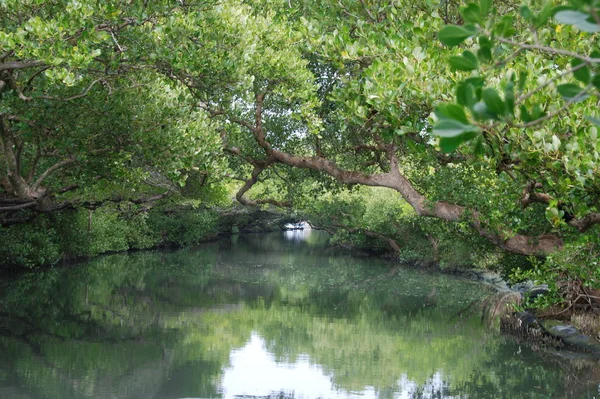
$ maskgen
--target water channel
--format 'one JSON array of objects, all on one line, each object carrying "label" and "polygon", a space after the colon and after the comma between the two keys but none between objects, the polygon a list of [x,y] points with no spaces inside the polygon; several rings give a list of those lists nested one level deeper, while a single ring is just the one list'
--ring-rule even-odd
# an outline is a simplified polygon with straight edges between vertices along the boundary
[{"label": "water channel", "polygon": [[358,257],[328,249],[324,233],[307,231],[237,236],[178,251],[153,251],[105,256],[86,262],[5,279],[0,284],[0,399],[66,399],[290,398],[599,398],[600,367],[596,360],[568,352],[541,350],[498,334],[481,324],[480,304],[490,292],[488,288],[466,279],[407,268],[390,277],[390,264],[372,258]]}]

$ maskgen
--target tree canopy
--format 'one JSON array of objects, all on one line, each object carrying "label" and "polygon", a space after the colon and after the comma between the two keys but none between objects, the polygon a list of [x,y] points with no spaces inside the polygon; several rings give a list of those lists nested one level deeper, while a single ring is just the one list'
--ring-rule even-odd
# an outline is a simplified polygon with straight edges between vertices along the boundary
[{"label": "tree canopy", "polygon": [[[310,197],[358,185],[387,187],[405,200],[418,215],[462,225],[509,253],[544,256],[573,243],[592,245],[597,252],[600,188],[598,165],[598,38],[600,23],[597,1],[577,0],[565,5],[534,0],[527,3],[479,1],[471,3],[392,0],[288,1],[257,0],[125,2],[45,1],[0,1],[0,135],[2,182],[0,210],[3,226],[18,222],[34,214],[69,207],[92,207],[103,201],[146,202],[179,192],[193,180],[206,187],[233,179],[242,181],[236,197],[241,204],[255,206],[266,204],[297,208]],[[255,185],[263,186],[260,195],[253,195]]]}]

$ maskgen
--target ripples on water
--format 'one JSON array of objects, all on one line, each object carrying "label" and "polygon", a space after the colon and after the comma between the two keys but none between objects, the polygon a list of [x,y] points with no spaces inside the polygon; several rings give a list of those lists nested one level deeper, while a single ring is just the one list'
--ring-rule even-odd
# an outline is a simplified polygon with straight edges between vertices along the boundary
[{"label": "ripples on water", "polygon": [[388,275],[389,264],[370,258],[359,258],[333,251],[326,246],[327,237],[323,233],[307,230],[264,235],[236,236],[186,250],[145,252],[107,256],[67,268],[32,273],[0,284],[0,399],[83,398],[413,398],[597,398],[600,372],[594,361],[565,353],[561,356],[523,346],[483,328],[478,307],[488,290],[468,280],[403,268],[393,277]]}]

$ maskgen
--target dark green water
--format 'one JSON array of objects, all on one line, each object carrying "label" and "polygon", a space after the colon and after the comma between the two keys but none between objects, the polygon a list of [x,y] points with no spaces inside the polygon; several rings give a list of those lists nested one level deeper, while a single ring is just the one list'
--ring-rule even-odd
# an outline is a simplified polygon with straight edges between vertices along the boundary
[{"label": "dark green water", "polygon": [[389,265],[375,260],[335,254],[323,246],[324,235],[307,232],[242,236],[185,250],[112,255],[74,266],[30,274],[0,284],[0,399],[147,398],[597,398],[600,369],[595,361],[538,351],[497,335],[482,326],[477,305],[489,292],[483,287],[466,280],[412,270],[400,270],[394,278],[387,275]]}]

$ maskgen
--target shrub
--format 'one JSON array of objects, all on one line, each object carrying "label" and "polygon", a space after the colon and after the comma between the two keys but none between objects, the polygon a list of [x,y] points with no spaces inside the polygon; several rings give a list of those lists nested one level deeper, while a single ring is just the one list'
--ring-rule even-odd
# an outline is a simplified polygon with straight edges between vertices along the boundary
[{"label": "shrub", "polygon": [[218,215],[215,211],[208,209],[193,209],[191,210],[180,210],[168,212],[154,211],[150,212],[148,219],[148,224],[151,230],[155,232],[160,238],[161,244],[184,246],[196,244],[216,234],[216,228],[218,219]]},{"label": "shrub", "polygon": [[50,227],[48,220],[45,216],[41,216],[31,223],[0,228],[0,258],[5,266],[17,266],[31,268],[43,264],[54,264],[60,259],[61,254],[56,231]]},{"label": "shrub", "polygon": [[565,245],[564,249],[549,256],[545,260],[531,259],[533,266],[529,271],[516,268],[510,277],[515,280],[532,280],[538,284],[548,284],[549,292],[545,295],[537,297],[526,305],[539,308],[557,305],[568,308],[600,309],[600,237],[591,235],[581,236],[577,242]]}]

